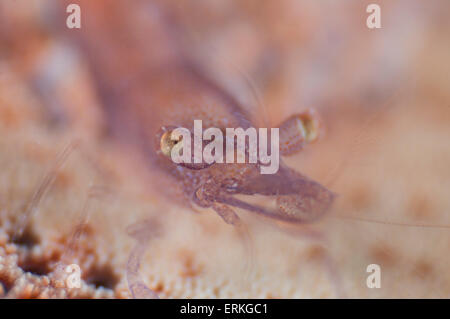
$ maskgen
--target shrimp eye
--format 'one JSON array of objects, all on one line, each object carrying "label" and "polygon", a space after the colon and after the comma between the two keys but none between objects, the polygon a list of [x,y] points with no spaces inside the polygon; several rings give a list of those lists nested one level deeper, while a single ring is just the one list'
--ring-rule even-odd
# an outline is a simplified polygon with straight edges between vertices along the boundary
[{"label": "shrimp eye", "polygon": [[315,114],[311,111],[307,111],[302,113],[293,115],[284,121],[279,125],[280,131],[280,153],[285,156],[295,154],[302,148],[304,144],[314,142],[318,138],[320,130],[320,125],[319,120]]},{"label": "shrimp eye", "polygon": [[299,126],[301,129],[306,142],[310,143],[311,142],[315,141],[318,137],[319,133],[319,127],[320,127],[318,119],[310,112],[306,112],[298,115]]},{"label": "shrimp eye", "polygon": [[160,151],[166,156],[170,156],[173,148],[174,147],[182,140],[182,137],[179,137],[179,139],[174,139],[172,136],[172,130],[170,130],[163,133],[160,139]]},{"label": "shrimp eye", "polygon": [[[158,154],[162,154],[167,158],[171,159],[172,154],[173,152],[178,153],[182,152],[183,146],[183,135],[179,135],[173,136],[173,133],[176,128],[175,126],[162,126],[156,135],[155,144],[156,151]],[[206,168],[212,165],[214,163],[208,163],[204,162],[200,163],[194,163],[194,154],[191,149],[192,158],[190,162],[184,162],[175,164],[189,169],[198,170]],[[193,145],[193,140],[191,138],[190,145]]]}]

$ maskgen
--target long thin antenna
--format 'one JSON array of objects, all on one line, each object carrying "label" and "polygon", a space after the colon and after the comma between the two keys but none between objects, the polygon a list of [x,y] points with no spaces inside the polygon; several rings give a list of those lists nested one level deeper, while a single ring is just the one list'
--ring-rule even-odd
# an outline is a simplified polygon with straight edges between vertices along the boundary
[{"label": "long thin antenna", "polygon": [[61,259],[62,262],[66,262],[71,259],[76,249],[77,244],[89,222],[90,216],[91,216],[90,205],[94,199],[99,199],[101,198],[110,192],[106,187],[99,185],[91,185],[88,190],[86,198],[79,216],[79,220],[76,225],[68,242],[67,247],[62,256]]},{"label": "long thin antenna", "polygon": [[357,222],[370,223],[380,224],[393,226],[406,227],[427,228],[434,228],[449,229],[450,225],[425,224],[410,224],[401,222],[389,221],[385,221],[367,218],[364,218],[352,216],[330,216],[330,218],[349,220]]},{"label": "long thin antenna", "polygon": [[254,97],[257,104],[261,110],[263,123],[265,127],[270,127],[270,123],[268,117],[267,108],[262,97],[261,96],[260,91],[257,86],[253,79],[245,72],[240,70],[236,67],[234,67],[237,71],[243,77]]},{"label": "long thin antenna", "polygon": [[28,204],[24,213],[20,216],[18,221],[15,227],[12,238],[14,242],[22,235],[31,217],[36,211],[42,199],[47,192],[50,187],[53,183],[56,177],[57,173],[61,168],[73,150],[78,147],[80,141],[76,140],[69,143],[57,156],[55,161],[48,171],[44,176],[37,187],[31,199]]},{"label": "long thin antenna", "polygon": [[[393,94],[389,96],[379,108],[366,119],[359,132],[354,139],[349,153],[352,154],[356,151],[356,149],[360,144],[366,132],[369,127],[382,113],[388,106],[393,104],[397,97],[401,95],[404,90],[399,90]],[[329,188],[334,184],[340,175],[340,174],[349,163],[351,156],[347,155],[342,160],[337,163],[328,175],[325,184],[326,187]]]},{"label": "long thin antenna", "polygon": [[[217,52],[219,51],[215,46],[208,42],[206,45],[208,49],[203,51],[209,52],[209,56],[213,56],[216,61],[223,61],[238,73],[241,78],[243,78],[244,82],[248,88],[259,109],[258,112],[250,112],[251,120],[253,120],[255,113],[262,114],[262,121],[265,127],[270,127],[269,122],[267,108],[261,95],[258,87],[255,82],[248,73],[242,70],[232,62],[233,61],[222,56],[218,58],[219,54],[212,54],[211,52]],[[197,32],[191,32],[189,35],[189,39],[191,42],[198,43],[200,37]],[[245,107],[245,111],[249,112],[248,111],[248,107]]]}]

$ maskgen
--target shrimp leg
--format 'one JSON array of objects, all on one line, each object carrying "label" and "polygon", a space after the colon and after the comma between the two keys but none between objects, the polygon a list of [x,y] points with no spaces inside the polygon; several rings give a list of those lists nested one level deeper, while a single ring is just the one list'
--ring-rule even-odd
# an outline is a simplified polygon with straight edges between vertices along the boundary
[{"label": "shrimp leg", "polygon": [[229,206],[216,202],[214,202],[211,206],[216,213],[228,224],[234,226],[237,231],[239,238],[243,242],[245,255],[244,272],[244,282],[249,282],[250,276],[254,267],[254,250],[250,233],[247,226],[242,221],[239,217]]},{"label": "shrimp leg", "polygon": [[140,264],[143,256],[147,248],[150,238],[154,236],[154,232],[148,230],[154,230],[157,226],[154,220],[146,220],[142,222],[134,224],[128,227],[128,234],[137,240],[137,243],[130,255],[127,263],[126,272],[127,280],[129,289],[134,299],[158,299],[159,297],[154,291],[147,287],[140,277],[139,272]]}]

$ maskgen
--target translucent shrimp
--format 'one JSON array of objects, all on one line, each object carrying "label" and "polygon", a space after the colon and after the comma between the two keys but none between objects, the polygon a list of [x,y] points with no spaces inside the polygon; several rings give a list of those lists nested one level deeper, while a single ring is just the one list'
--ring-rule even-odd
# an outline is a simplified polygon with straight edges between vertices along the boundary
[{"label": "translucent shrimp", "polygon": [[[279,171],[272,175],[261,175],[259,170],[260,163],[179,165],[173,162],[169,156],[176,143],[167,138],[175,127],[184,127],[193,132],[193,120],[202,120],[204,128],[215,127],[223,130],[228,127],[240,127],[244,129],[255,126],[255,121],[244,106],[206,74],[202,68],[190,59],[180,39],[181,31],[177,28],[176,21],[168,12],[152,4],[144,4],[128,7],[126,1],[118,1],[106,7],[94,2],[85,1],[84,6],[84,25],[76,40],[90,64],[93,75],[96,81],[111,134],[115,139],[125,144],[133,144],[146,162],[149,169],[158,177],[158,188],[172,199],[188,207],[197,206],[215,211],[227,224],[232,225],[244,236],[247,232],[236,210],[241,209],[284,224],[307,224],[320,220],[329,212],[336,195],[326,187],[290,168],[282,162]],[[320,122],[313,110],[291,116],[280,124],[280,154],[286,156],[296,154],[307,144],[317,140],[320,130]],[[138,247],[131,253],[128,271],[130,278],[136,276],[145,245],[138,240]],[[262,196],[275,203],[275,208],[261,203],[255,204],[240,198],[239,195]],[[121,13],[128,10],[137,10],[125,16]],[[331,183],[337,175],[333,172]],[[337,170],[342,172],[342,167],[338,165]]]},{"label": "translucent shrimp", "polygon": [[[225,223],[234,226],[245,244],[247,271],[250,271],[253,258],[249,231],[234,209],[241,209],[278,221],[296,224],[309,223],[322,217],[329,210],[335,196],[330,190],[281,163],[279,171],[272,175],[261,175],[259,168],[262,163],[177,165],[170,158],[170,152],[175,145],[168,137],[174,128],[183,127],[193,131],[193,120],[202,120],[204,128],[214,127],[224,130],[229,127],[245,129],[256,126],[247,109],[212,79],[188,57],[179,40],[180,32],[169,13],[156,6],[145,3],[132,23],[122,15],[126,2],[118,1],[106,7],[91,2],[83,3],[85,15],[83,28],[76,40],[90,64],[98,89],[112,136],[126,144],[134,144],[143,155],[149,167],[164,187],[157,187],[173,199],[173,193],[182,194],[180,204],[190,207],[210,208],[220,216]],[[308,111],[290,117],[280,125],[280,155],[291,155],[301,150],[304,145],[317,139],[320,125],[314,112]],[[138,240],[138,244],[131,254],[128,265],[129,285],[133,296],[139,298],[153,295],[138,278],[139,263],[146,246],[142,241]],[[239,195],[261,195],[270,199],[276,204],[274,209],[235,198]],[[136,35],[126,48],[116,38],[126,39],[131,34]],[[157,41],[158,45],[150,50],[147,41]],[[98,16],[99,9],[105,12]],[[138,37],[145,34],[145,40]],[[132,6],[133,10],[140,6]]]},{"label": "translucent shrimp", "polygon": [[[259,163],[204,165],[200,167],[177,166],[167,155],[171,147],[167,140],[167,128],[183,127],[193,131],[193,120],[202,120],[204,128],[214,127],[222,129],[233,127],[246,129],[254,125],[248,113],[233,97],[202,72],[201,68],[190,61],[177,41],[178,34],[175,26],[167,22],[167,14],[158,7],[144,5],[143,14],[132,23],[122,17],[120,8],[127,4],[120,1],[106,8],[107,12],[100,17],[96,15],[96,4],[86,3],[90,8],[86,12],[85,32],[80,38],[84,52],[90,61],[99,85],[101,96],[105,97],[105,110],[113,135],[126,142],[135,144],[141,150],[152,169],[172,180],[171,188],[178,188],[191,203],[204,207],[212,207],[227,223],[235,224],[238,217],[224,211],[230,211],[232,206],[240,208],[282,221],[302,223],[319,218],[328,210],[333,201],[334,194],[326,188],[282,164],[279,172],[270,176],[261,176],[258,171]],[[291,117],[280,125],[281,154],[292,154],[299,151],[303,145],[317,139],[318,123],[312,111]],[[146,37],[165,40],[157,49],[162,51],[158,59],[151,56],[157,53],[147,53],[147,46],[137,40],[125,51],[120,43],[111,39],[124,34],[142,34],[142,30],[146,30]],[[278,209],[272,210],[239,201],[232,197],[238,194],[271,196],[277,201]],[[119,34],[111,31],[113,20]],[[97,48],[108,48],[108,55]],[[118,71],[117,60],[124,61]],[[136,59],[126,59],[131,53]],[[127,79],[125,86],[119,79]],[[114,74],[112,79],[107,73]],[[139,33],[135,28],[142,28]]]}]

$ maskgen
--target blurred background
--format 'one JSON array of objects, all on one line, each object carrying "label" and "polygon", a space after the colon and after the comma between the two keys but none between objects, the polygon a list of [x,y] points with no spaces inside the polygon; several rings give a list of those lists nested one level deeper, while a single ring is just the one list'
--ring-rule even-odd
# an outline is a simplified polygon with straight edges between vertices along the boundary
[{"label": "blurred background", "polygon": [[[162,297],[177,298],[211,297],[316,298],[352,297],[361,298],[450,298],[449,246],[450,204],[450,2],[445,0],[343,1],[284,0],[280,1],[235,0],[191,1],[94,1],[0,1],[0,133],[0,297],[129,297],[124,267],[135,242],[125,233],[125,226],[153,215],[163,225],[160,237],[148,248],[141,266],[141,279]],[[255,123],[275,126],[288,116],[312,107],[324,122],[321,139],[285,161],[291,167],[332,189],[339,196],[331,212],[317,224],[280,231],[247,212],[239,213],[251,229],[254,255],[252,272],[246,280],[241,277],[246,253],[237,235],[211,212],[198,214],[175,205],[151,191],[142,173],[149,168],[132,156],[135,150],[116,140],[110,132],[114,124],[108,106],[114,97],[103,95],[105,86],[119,90],[128,79],[132,86],[153,67],[170,63],[185,56],[248,109]],[[74,260],[82,266],[83,289],[58,291],[52,265],[60,258],[92,184],[106,184],[115,196],[102,198],[93,204],[89,227],[80,240]],[[68,141],[79,138],[83,146],[68,161],[27,225],[26,239],[13,243],[10,233],[47,168]],[[66,6],[72,2],[81,5],[81,30],[66,28]],[[366,8],[372,2],[381,6],[381,29],[368,29]],[[366,284],[368,264],[381,266],[382,287],[370,290]]]}]

